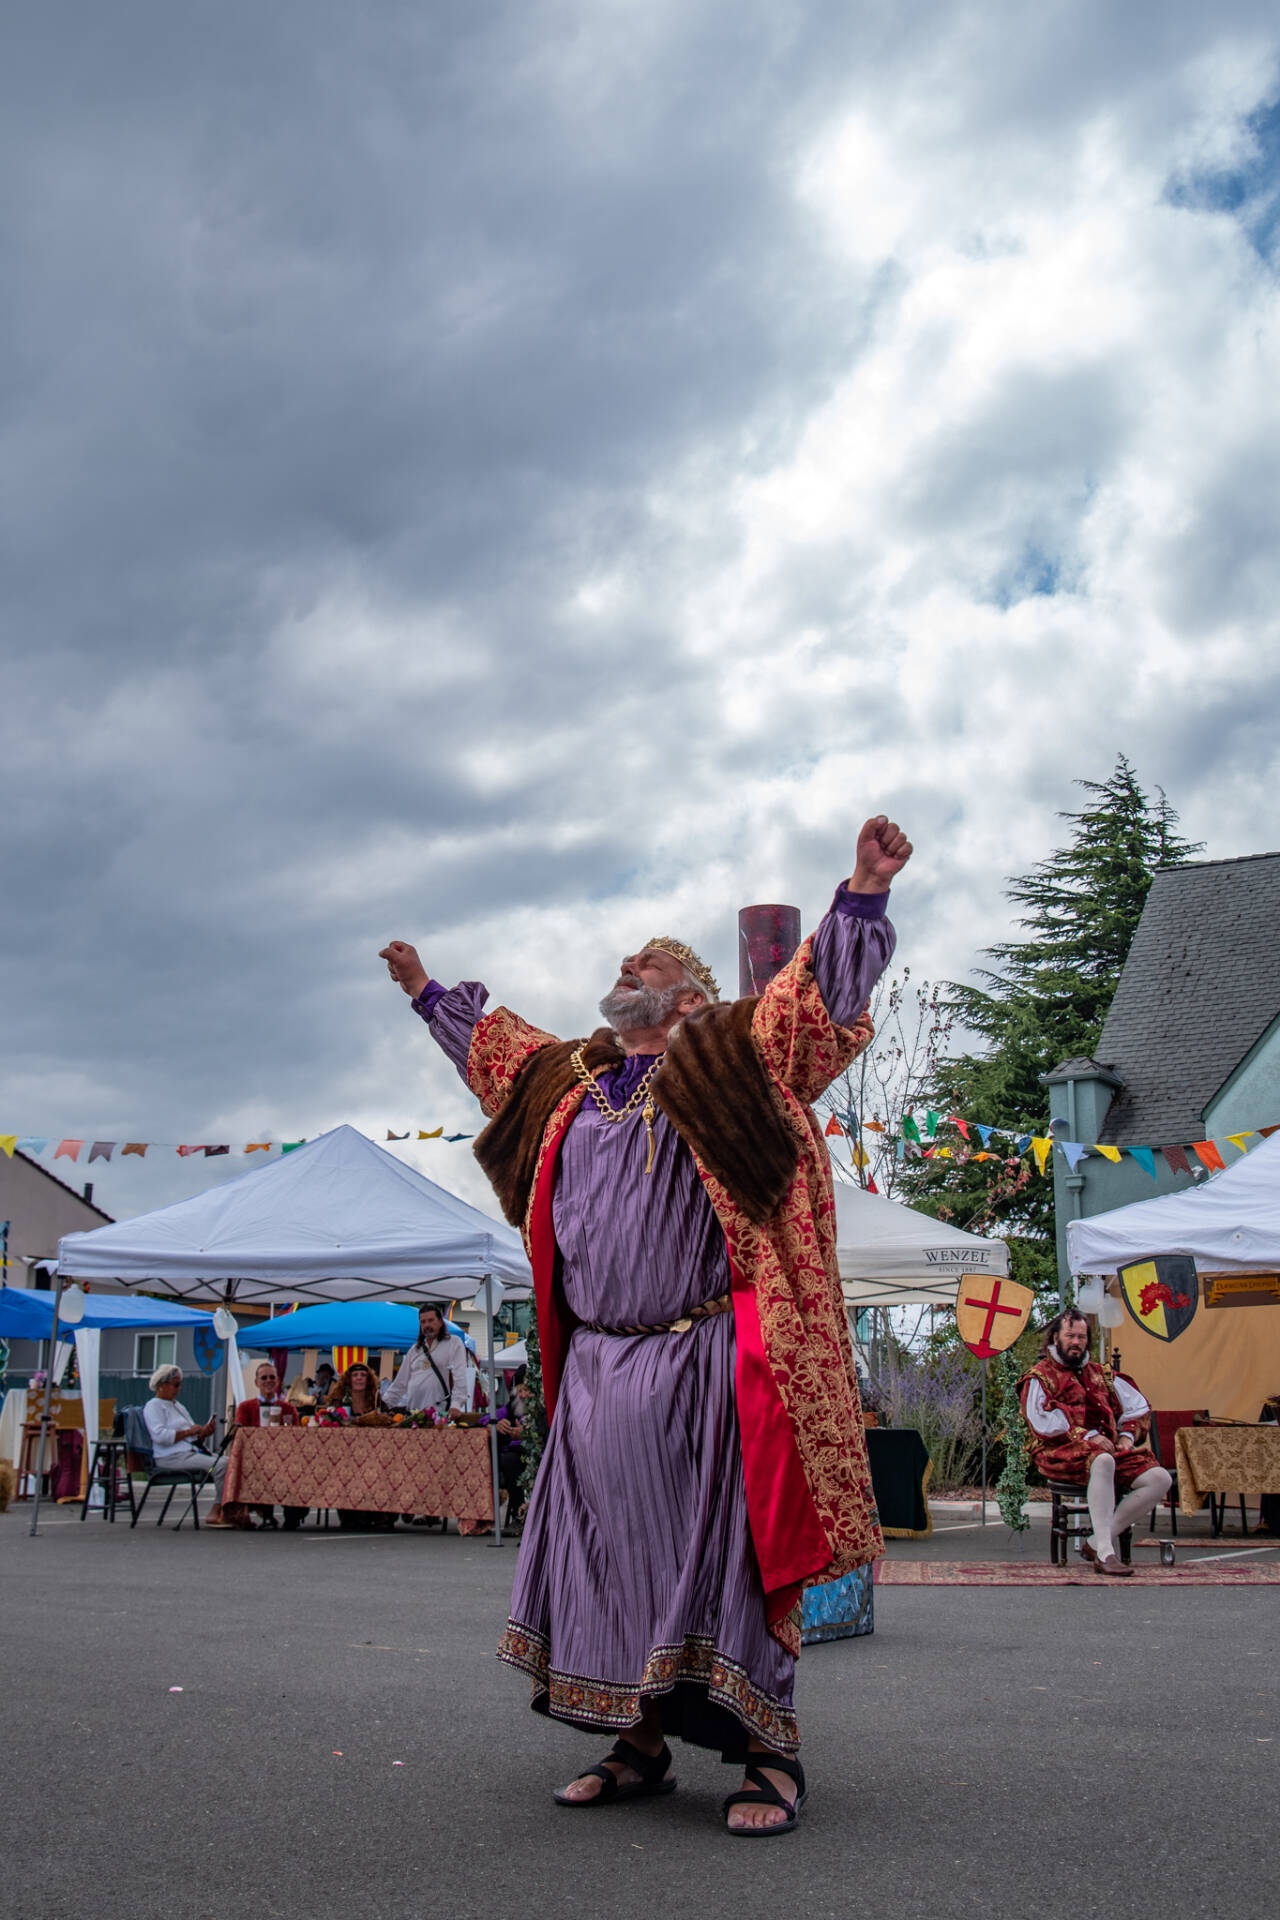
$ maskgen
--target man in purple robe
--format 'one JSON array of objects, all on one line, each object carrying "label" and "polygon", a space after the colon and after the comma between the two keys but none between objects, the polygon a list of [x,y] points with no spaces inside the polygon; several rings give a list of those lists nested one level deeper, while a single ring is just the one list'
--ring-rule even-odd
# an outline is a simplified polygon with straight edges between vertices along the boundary
[{"label": "man in purple robe", "polygon": [[[553,1241],[555,1317],[567,1330],[559,1395],[525,1526],[502,1657],[532,1677],[534,1709],[576,1726],[624,1731],[609,1755],[554,1796],[579,1809],[674,1789],[665,1735],[718,1750],[727,1762],[746,1765],[744,1788],[724,1803],[731,1832],[755,1838],[793,1829],[805,1791],[793,1701],[794,1633],[779,1616],[827,1557],[824,1544],[793,1587],[770,1575],[782,1598],[763,1586],[761,1544],[784,1481],[762,1481],[755,1466],[756,1405],[770,1417],[779,1404],[772,1383],[739,1348],[744,1322],[745,1226],[735,1251],[727,1236],[744,1218],[731,1171],[718,1180],[713,1136],[672,1121],[681,1051],[714,1027],[718,991],[709,970],[681,943],[661,937],[628,956],[600,1008],[610,1028],[577,1045],[557,1042],[500,1008],[486,1015],[487,989],[473,981],[448,989],[429,978],[414,948],[393,940],[380,957],[494,1121],[476,1147],[510,1214],[537,1236],[532,1171],[513,1203],[484,1144],[523,1103],[530,1108]],[[860,1015],[895,946],[886,893],[912,851],[896,824],[879,815],[861,830],[854,874],[781,980],[758,1002],[737,1003],[766,1071],[758,1127],[765,1131],[789,1100],[812,1163],[810,1189],[830,1180],[817,1130],[799,1105],[857,1050]],[[781,1051],[827,1061],[816,1077],[790,1080],[767,1036],[774,991],[801,1007],[801,1024]],[[540,1108],[531,1074],[564,1065],[569,1092],[557,1080]],[[749,1424],[738,1425],[742,1383],[765,1378]],[[848,1334],[834,1281],[838,1332],[828,1328],[823,1364]],[[838,1500],[869,1508],[869,1490],[846,1477]],[[877,1541],[844,1565],[880,1550],[869,1514],[861,1537]],[[839,1401],[846,1426],[858,1422],[856,1399]],[[744,1101],[749,1072],[730,1087],[730,1104]],[[852,1360],[836,1350],[842,1391]]]}]

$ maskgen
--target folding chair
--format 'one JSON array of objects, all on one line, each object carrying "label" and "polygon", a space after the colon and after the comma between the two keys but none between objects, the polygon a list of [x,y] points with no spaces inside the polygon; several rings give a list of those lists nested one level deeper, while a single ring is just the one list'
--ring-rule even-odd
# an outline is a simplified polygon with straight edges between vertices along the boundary
[{"label": "folding chair", "polygon": [[[195,1530],[199,1527],[197,1495],[211,1476],[215,1456],[210,1456],[206,1466],[171,1469],[156,1466],[150,1434],[140,1408],[125,1409],[126,1469],[131,1474],[135,1469],[148,1473],[146,1483],[133,1511],[130,1526],[136,1527],[152,1486],[168,1487],[169,1491],[157,1519],[156,1525],[162,1525],[176,1491],[181,1487],[188,1487],[190,1494],[190,1512]],[[186,1516],[185,1510],[176,1522],[179,1529]]]}]

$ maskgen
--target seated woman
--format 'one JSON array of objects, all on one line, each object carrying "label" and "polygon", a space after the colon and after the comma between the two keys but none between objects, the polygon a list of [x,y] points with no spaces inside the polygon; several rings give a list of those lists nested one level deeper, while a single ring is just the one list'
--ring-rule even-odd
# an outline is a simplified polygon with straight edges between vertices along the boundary
[{"label": "seated woman", "polygon": [[[355,1361],[335,1383],[322,1405],[329,1409],[343,1408],[348,1411],[352,1424],[357,1423],[365,1416],[383,1412],[379,1381],[369,1365]],[[394,1526],[397,1514],[360,1509],[338,1509],[339,1526],[351,1530],[385,1530]]]},{"label": "seated woman", "polygon": [[222,1487],[229,1462],[225,1453],[215,1457],[197,1444],[211,1435],[216,1424],[212,1416],[204,1425],[197,1424],[178,1398],[183,1378],[181,1369],[175,1365],[163,1365],[152,1373],[149,1383],[153,1397],[143,1407],[143,1417],[151,1439],[155,1468],[167,1471],[210,1471],[215,1491],[215,1503],[204,1521],[207,1527],[233,1526],[246,1523],[222,1515]]},{"label": "seated woman", "polygon": [[323,1403],[326,1408],[340,1407],[348,1410],[353,1421],[364,1415],[383,1411],[383,1406],[379,1381],[369,1366],[362,1362],[354,1362],[334,1383]]}]

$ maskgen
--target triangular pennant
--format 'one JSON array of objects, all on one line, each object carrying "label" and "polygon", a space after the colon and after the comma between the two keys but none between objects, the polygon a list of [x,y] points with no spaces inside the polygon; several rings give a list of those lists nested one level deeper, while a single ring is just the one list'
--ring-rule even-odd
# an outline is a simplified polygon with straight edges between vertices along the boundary
[{"label": "triangular pennant", "polygon": [[957,1127],[966,1141],[970,1138],[969,1130],[967,1122],[959,1116],[955,1115],[950,1116],[950,1123]]},{"label": "triangular pennant", "polygon": [[179,1144],[176,1148],[177,1154],[182,1157],[187,1157],[204,1151],[203,1144]]},{"label": "triangular pennant", "polygon": [[261,1151],[270,1152],[271,1148],[271,1142],[256,1142],[247,1144],[244,1148],[245,1155],[256,1151]]},{"label": "triangular pennant", "polygon": [[902,1127],[903,1138],[919,1144],[921,1137],[918,1126],[913,1115],[909,1113],[903,1116]]},{"label": "triangular pennant", "polygon": [[1251,1138],[1254,1130],[1248,1130],[1242,1133],[1231,1134],[1225,1137],[1243,1154],[1247,1152],[1245,1141]]},{"label": "triangular pennant", "polygon": [[989,1147],[991,1138],[995,1129],[990,1126],[975,1123],[984,1148]]},{"label": "triangular pennant", "polygon": [[40,1154],[49,1146],[49,1139],[37,1137],[20,1137],[17,1142],[17,1151],[29,1154]]},{"label": "triangular pennant", "polygon": [[863,1169],[869,1162],[870,1155],[859,1145],[855,1145],[851,1151],[851,1156],[854,1166],[859,1170]]},{"label": "triangular pennant", "polygon": [[832,1114],[828,1119],[824,1132],[824,1137],[845,1137],[845,1130],[836,1116]]},{"label": "triangular pennant", "polygon": [[1155,1164],[1154,1150],[1147,1146],[1133,1146],[1128,1149],[1130,1156],[1139,1164],[1152,1180],[1156,1180],[1158,1176]]},{"label": "triangular pennant", "polygon": [[1059,1143],[1062,1152],[1068,1163],[1069,1168],[1073,1172],[1087,1153],[1087,1147],[1081,1143],[1068,1141],[1064,1141]]},{"label": "triangular pennant", "polygon": [[1211,1139],[1192,1144],[1192,1150],[1209,1171],[1223,1170],[1225,1164],[1215,1143]]},{"label": "triangular pennant", "polygon": [[1121,1151],[1117,1146],[1098,1143],[1094,1146],[1095,1151],[1113,1163],[1118,1164],[1122,1157]]},{"label": "triangular pennant", "polygon": [[1053,1144],[1051,1136],[1033,1137],[1031,1144],[1039,1174],[1043,1177],[1045,1173],[1046,1163],[1050,1154]]},{"label": "triangular pennant", "polygon": [[939,1113],[929,1109],[926,1113],[926,1135],[930,1140],[934,1139],[941,1117]]},{"label": "triangular pennant", "polygon": [[443,1125],[432,1131],[428,1131],[418,1130],[418,1137],[419,1141],[431,1139],[441,1138],[443,1134]]},{"label": "triangular pennant", "polygon": [[385,1136],[387,1142],[394,1142],[406,1140],[410,1137],[410,1133],[408,1129],[404,1133],[398,1134],[388,1130]]},{"label": "triangular pennant", "polygon": [[0,1151],[11,1159],[17,1147],[18,1135],[0,1135]]},{"label": "triangular pennant", "polygon": [[940,1145],[930,1150],[931,1157],[941,1158],[952,1159],[952,1151],[950,1147],[944,1145]]},{"label": "triangular pennant", "polygon": [[230,1154],[229,1144],[219,1144],[217,1145],[206,1145],[203,1150],[206,1158]]},{"label": "triangular pennant", "polygon": [[55,1160],[60,1157],[68,1157],[76,1161],[84,1144],[83,1140],[64,1139],[59,1144],[54,1155]]},{"label": "triangular pennant", "polygon": [[295,1150],[306,1143],[305,1139],[301,1139],[293,1142],[281,1142],[281,1153],[284,1154]]},{"label": "triangular pennant", "polygon": [[121,1157],[132,1155],[139,1157],[145,1157],[149,1143],[141,1142],[127,1142],[123,1148]]},{"label": "triangular pennant", "polygon": [[1262,1137],[1269,1137],[1280,1129],[1280,1123],[1276,1123],[1271,1125],[1262,1127],[1257,1130]]},{"label": "triangular pennant", "polygon": [[1023,1134],[1018,1136],[1015,1142],[1014,1149],[1015,1153],[1019,1155],[1023,1154],[1031,1144],[1033,1137],[1031,1134]]},{"label": "triangular pennant", "polygon": [[884,1133],[886,1130],[884,1124],[877,1119],[873,1119],[863,1123],[864,1129],[878,1133]]},{"label": "triangular pennant", "polygon": [[1179,1172],[1190,1174],[1190,1165],[1184,1148],[1179,1145],[1162,1147],[1161,1151],[1171,1171],[1175,1174]]},{"label": "triangular pennant", "polygon": [[103,1159],[109,1162],[116,1143],[115,1141],[93,1141],[88,1156],[88,1162],[91,1163],[98,1159]]},{"label": "triangular pennant", "polygon": [[878,1189],[874,1179],[869,1175],[866,1182],[866,1190],[873,1194],[878,1195]]},{"label": "triangular pennant", "polygon": [[445,1137],[447,1142],[452,1143],[469,1139],[474,1136],[466,1133],[456,1133]]}]

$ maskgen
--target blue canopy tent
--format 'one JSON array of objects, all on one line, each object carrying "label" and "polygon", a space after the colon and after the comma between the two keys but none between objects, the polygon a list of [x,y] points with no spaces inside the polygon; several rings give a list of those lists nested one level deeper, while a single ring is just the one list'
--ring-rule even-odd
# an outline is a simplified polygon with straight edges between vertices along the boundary
[{"label": "blue canopy tent", "polygon": [[[148,1297],[99,1294],[83,1294],[74,1321],[66,1314],[67,1301],[60,1279],[57,1293],[0,1286],[0,1337],[7,1340],[66,1341],[73,1333],[80,1373],[86,1446],[92,1447],[97,1438],[100,1333],[103,1328],[147,1328],[212,1327],[213,1315],[175,1301],[158,1301]],[[46,1385],[42,1422],[47,1429],[53,1376],[57,1352],[57,1345]],[[40,1484],[38,1476],[31,1531],[36,1532],[40,1509]]]},{"label": "blue canopy tent", "polygon": [[[418,1307],[377,1300],[326,1302],[247,1324],[241,1327],[239,1342],[243,1348],[263,1351],[316,1349],[349,1346],[407,1351],[419,1336]],[[453,1322],[446,1322],[451,1331],[462,1337],[470,1352],[475,1352],[475,1340]]]},{"label": "blue canopy tent", "polygon": [[[76,1324],[81,1329],[126,1328],[167,1329],[212,1324],[213,1313],[191,1308],[177,1301],[159,1301],[144,1296],[86,1294],[83,1313]],[[5,1287],[0,1288],[0,1339],[48,1340],[52,1335],[54,1318],[54,1293]]]}]

